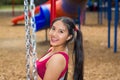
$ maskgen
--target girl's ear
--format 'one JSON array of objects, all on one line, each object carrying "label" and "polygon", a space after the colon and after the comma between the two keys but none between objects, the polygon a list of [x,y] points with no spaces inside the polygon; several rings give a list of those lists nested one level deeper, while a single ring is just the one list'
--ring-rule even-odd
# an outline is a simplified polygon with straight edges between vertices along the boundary
[{"label": "girl's ear", "polygon": [[67,39],[67,41],[71,39],[72,37],[72,35],[69,35]]}]

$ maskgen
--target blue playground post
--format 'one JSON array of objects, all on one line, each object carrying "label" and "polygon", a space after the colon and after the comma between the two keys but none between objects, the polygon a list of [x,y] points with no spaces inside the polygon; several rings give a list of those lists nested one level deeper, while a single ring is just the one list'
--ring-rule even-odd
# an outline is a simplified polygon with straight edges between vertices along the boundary
[{"label": "blue playground post", "polygon": [[111,17],[112,13],[111,8],[111,0],[108,0],[108,6],[107,10],[108,20],[108,48],[110,48],[110,34],[111,22]]},{"label": "blue playground post", "polygon": [[79,5],[78,7],[78,21],[79,29],[82,29],[80,28],[81,22],[80,18],[81,14],[81,10]]},{"label": "blue playground post", "polygon": [[117,28],[119,20],[119,7],[118,0],[115,0],[115,18],[114,22],[115,20],[114,27],[114,52],[117,52]]},{"label": "blue playground post", "polygon": [[102,24],[102,0],[99,0],[98,3],[99,8],[98,13],[98,24]]}]

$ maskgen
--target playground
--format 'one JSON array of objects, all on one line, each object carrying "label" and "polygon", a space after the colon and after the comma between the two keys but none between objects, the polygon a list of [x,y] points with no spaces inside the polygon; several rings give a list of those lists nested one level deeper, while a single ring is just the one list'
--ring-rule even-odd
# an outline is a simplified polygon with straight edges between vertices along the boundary
[{"label": "playground", "polygon": [[[108,22],[107,18],[103,18],[102,20],[102,24],[98,24],[98,15],[97,11],[87,11],[86,14],[85,24],[83,25],[82,23],[81,28],[81,30],[83,34],[83,38],[84,54],[85,57],[84,62],[84,80],[120,80],[120,54],[120,36],[119,38],[120,32],[120,21],[118,22],[117,31],[117,49],[116,53],[114,50],[115,42],[114,38],[115,36],[115,27],[114,16],[115,14],[113,10],[113,12],[110,23],[111,25],[110,33],[110,37],[108,38]],[[25,23],[24,18],[23,11],[16,11],[13,18],[12,13],[12,11],[0,11],[0,80],[26,80],[26,47]],[[50,15],[46,15],[48,16],[45,15],[49,13],[50,8],[48,4],[46,8],[46,6],[39,7],[36,9],[40,8],[42,10],[38,20],[41,20],[35,23],[38,24],[43,24],[37,27],[39,27],[36,31],[36,48],[37,56],[38,58],[44,54],[45,54],[49,47],[49,37],[46,41],[46,31],[44,26],[48,25],[49,24],[48,20],[50,17]],[[68,80],[72,80],[73,68],[72,56],[73,42],[71,42],[68,47],[69,49],[69,58],[70,56],[69,63],[68,76]],[[57,8],[58,11],[57,16],[67,15],[60,5]],[[110,38],[110,48],[108,48],[108,39]],[[14,18],[15,16],[19,16],[16,18]],[[49,32],[49,29],[47,29],[47,32]],[[62,2],[58,2],[59,4]],[[60,10],[60,15],[59,13]],[[38,18],[37,16],[36,19]]]},{"label": "playground", "polygon": [[[105,19],[104,22],[102,25],[98,25],[97,22],[97,13],[89,12],[85,15],[87,16],[86,23],[86,24],[81,26],[81,29],[83,33],[84,43],[85,65],[84,63],[84,79],[87,80],[120,80],[120,57],[120,37],[118,37],[118,49],[117,53],[114,53],[113,48],[114,44],[113,46],[114,38],[113,40],[114,34],[114,27],[112,23],[111,30],[111,48],[107,48],[107,23]],[[12,17],[10,16],[0,16],[0,80],[26,80],[26,64],[25,60],[26,62],[25,54],[26,56],[25,39],[25,30],[24,25],[19,25],[13,26],[11,22]],[[45,38],[45,30],[41,30],[36,33],[37,39],[37,49],[38,57],[44,53],[45,53],[49,46],[48,41],[46,43]],[[72,71],[72,63],[70,59],[70,63],[68,80],[73,80],[71,79]],[[120,25],[118,28],[118,35],[120,35]],[[71,51],[69,51],[69,55],[71,56]],[[70,48],[69,46],[69,50],[71,50],[71,46]],[[73,44],[71,42],[70,46]],[[20,23],[25,23],[23,22],[22,22]]]}]

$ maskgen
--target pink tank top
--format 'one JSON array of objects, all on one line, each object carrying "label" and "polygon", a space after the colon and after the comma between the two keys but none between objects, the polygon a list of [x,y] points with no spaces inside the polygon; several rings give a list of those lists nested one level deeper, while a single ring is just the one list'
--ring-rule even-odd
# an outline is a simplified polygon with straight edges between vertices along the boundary
[{"label": "pink tank top", "polygon": [[[46,69],[46,64],[48,60],[49,60],[51,56],[42,61],[37,60],[36,62],[38,75],[39,75],[43,80],[44,76]],[[59,54],[63,55],[66,61],[66,65],[64,69],[61,73],[58,79],[58,80],[62,80],[60,79],[65,77],[64,76],[68,69],[68,62],[69,58],[67,54],[64,52],[59,52],[55,54]],[[52,56],[53,56],[53,55],[52,54]]]}]

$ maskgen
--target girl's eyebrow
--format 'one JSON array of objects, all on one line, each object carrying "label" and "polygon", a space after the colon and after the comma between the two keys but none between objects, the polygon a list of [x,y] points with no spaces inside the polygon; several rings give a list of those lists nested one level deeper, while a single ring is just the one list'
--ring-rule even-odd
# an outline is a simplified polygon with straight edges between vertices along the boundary
[{"label": "girl's eyebrow", "polygon": [[64,31],[66,30],[64,29],[58,29]]},{"label": "girl's eyebrow", "polygon": [[[67,29],[63,28],[65,29],[60,28],[59,30],[65,31]],[[54,25],[52,25],[52,27],[57,27]]]}]

